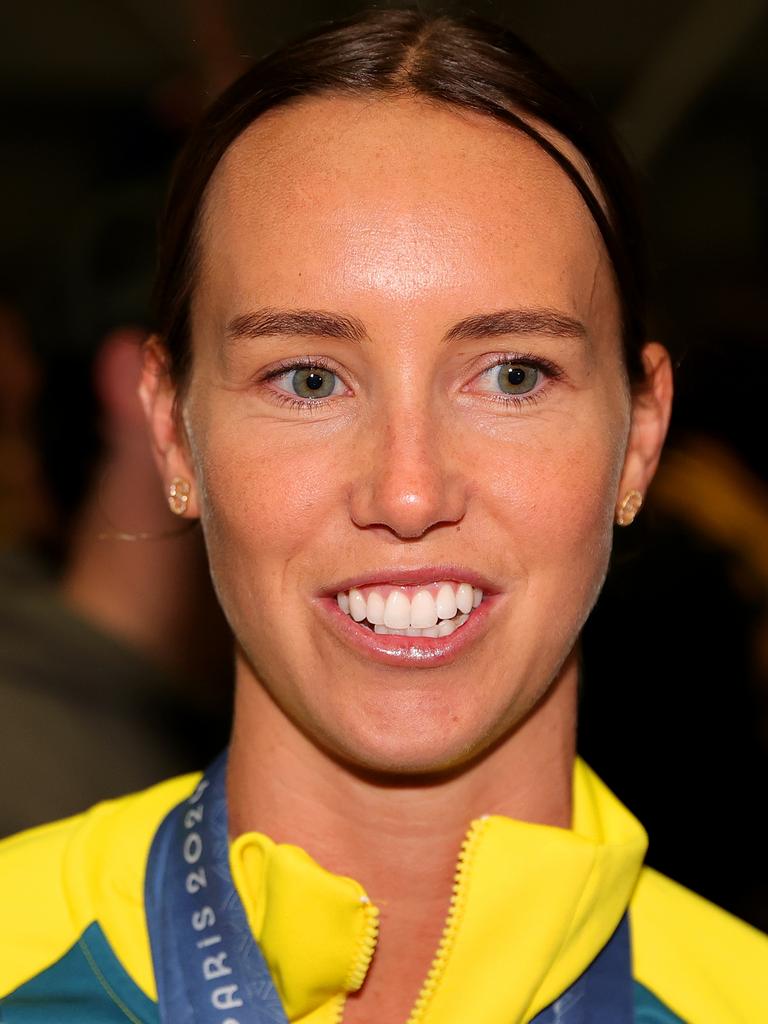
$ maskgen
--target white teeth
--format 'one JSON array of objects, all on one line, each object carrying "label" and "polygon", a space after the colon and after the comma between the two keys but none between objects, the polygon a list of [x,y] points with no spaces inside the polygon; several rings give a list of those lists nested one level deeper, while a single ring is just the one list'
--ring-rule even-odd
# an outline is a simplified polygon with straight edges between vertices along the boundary
[{"label": "white teeth", "polygon": [[355,621],[361,621],[366,617],[367,605],[366,599],[359,590],[353,589],[349,593],[349,598],[350,614]]},{"label": "white teeth", "polygon": [[468,616],[463,615],[451,620],[444,620],[439,625],[424,629],[412,627],[398,629],[378,624],[374,626],[374,633],[381,635],[391,635],[415,637],[428,637],[435,638],[449,635],[465,622]]},{"label": "white teeth", "polygon": [[456,601],[457,609],[463,613],[467,613],[471,611],[473,606],[473,589],[471,585],[467,583],[462,583],[459,587],[456,593]]},{"label": "white teeth", "polygon": [[435,601],[430,593],[425,590],[421,590],[416,593],[411,603],[410,612],[410,625],[421,629],[434,627],[437,623],[438,617]]},{"label": "white teeth", "polygon": [[373,625],[383,625],[385,621],[385,600],[378,592],[374,591],[369,594],[367,601],[367,612],[366,616],[369,622]]},{"label": "white teeth", "polygon": [[449,619],[456,615],[457,608],[456,595],[454,589],[449,583],[445,583],[440,588],[437,595],[436,604],[437,614],[440,619]]},{"label": "white teeth", "polygon": [[[399,589],[392,589],[386,598],[377,590],[372,589],[365,594],[360,589],[352,588],[348,593],[340,592],[336,595],[338,605],[342,612],[349,615],[358,623],[364,620],[378,632],[385,634],[394,632],[403,635],[438,637],[449,635],[457,626],[463,624],[473,609],[478,607],[483,599],[483,591],[466,583],[443,582],[426,589],[416,590],[411,600],[409,592]],[[435,588],[438,594],[433,596]]]},{"label": "white teeth", "polygon": [[387,598],[384,613],[384,624],[390,628],[399,629],[407,629],[410,625],[411,604],[407,596],[402,591],[392,590]]},{"label": "white teeth", "polygon": [[438,626],[438,636],[444,636],[449,635],[466,622],[468,618],[468,614],[461,614],[450,620],[443,620]]}]

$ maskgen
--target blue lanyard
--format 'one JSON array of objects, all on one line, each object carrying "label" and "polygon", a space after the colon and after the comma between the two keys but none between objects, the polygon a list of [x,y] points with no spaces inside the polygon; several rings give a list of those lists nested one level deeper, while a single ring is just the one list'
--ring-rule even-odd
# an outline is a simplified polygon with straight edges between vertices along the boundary
[{"label": "blue lanyard", "polygon": [[634,990],[631,962],[629,914],[625,913],[610,939],[597,956],[577,980],[552,1004],[537,1015],[530,1024],[634,1024]]},{"label": "blue lanyard", "polygon": [[[155,835],[147,864],[145,903],[162,1024],[287,1024],[287,1019],[264,957],[254,939],[230,873],[226,794],[226,754],[221,755],[206,773],[191,796],[169,812]],[[628,917],[626,913],[609,942],[576,982],[549,1007],[536,1016],[532,1024],[632,1024],[634,1018]]]},{"label": "blue lanyard", "polygon": [[213,763],[190,797],[174,808],[162,823],[152,843],[147,866],[145,901],[162,1024],[287,1024],[287,1019],[264,958],[253,937],[241,902],[233,883],[229,866],[226,791],[226,754]]}]

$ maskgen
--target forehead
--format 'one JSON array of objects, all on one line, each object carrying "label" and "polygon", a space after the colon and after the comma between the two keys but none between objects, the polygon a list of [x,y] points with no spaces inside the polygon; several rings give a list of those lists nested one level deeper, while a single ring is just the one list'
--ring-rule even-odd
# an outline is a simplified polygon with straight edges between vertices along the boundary
[{"label": "forehead", "polygon": [[[304,99],[258,119],[227,151],[210,183],[201,228],[201,283],[207,295],[229,307],[240,302],[314,303],[397,302],[403,316],[421,302],[441,298],[465,311],[461,303],[490,308],[517,303],[556,304],[580,316],[588,316],[598,293],[612,294],[611,276],[597,228],[578,193],[561,169],[531,139],[489,118],[416,99],[330,97]],[[578,166],[583,162],[564,143],[560,146]]]}]

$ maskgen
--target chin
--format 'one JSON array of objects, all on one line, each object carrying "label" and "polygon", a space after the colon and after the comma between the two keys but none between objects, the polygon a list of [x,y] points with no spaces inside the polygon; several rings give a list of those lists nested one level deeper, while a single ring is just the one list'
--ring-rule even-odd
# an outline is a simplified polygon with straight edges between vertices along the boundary
[{"label": "chin", "polygon": [[372,718],[356,717],[354,721],[334,722],[334,728],[323,735],[314,734],[313,740],[346,766],[361,773],[388,776],[395,780],[411,776],[445,775],[463,767],[480,757],[492,747],[499,734],[508,731],[491,722],[477,721],[476,714],[464,715],[458,710],[444,705],[438,709],[426,709],[422,706],[398,708],[396,713],[383,714],[380,707]]},{"label": "chin", "polygon": [[382,745],[375,749],[370,746],[364,749],[349,747],[331,752],[346,768],[354,773],[370,777],[375,776],[384,781],[407,783],[414,778],[445,777],[463,768],[481,755],[482,749],[446,747],[445,743],[429,745],[422,742],[412,744]]}]

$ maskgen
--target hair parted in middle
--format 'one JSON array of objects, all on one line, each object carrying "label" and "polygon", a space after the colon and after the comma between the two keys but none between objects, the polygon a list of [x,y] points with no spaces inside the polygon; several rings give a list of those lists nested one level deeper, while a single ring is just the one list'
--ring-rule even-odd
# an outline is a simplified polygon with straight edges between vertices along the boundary
[{"label": "hair parted in middle", "polygon": [[[412,96],[488,116],[531,138],[561,168],[579,192],[602,236],[614,273],[620,303],[625,364],[630,382],[643,382],[644,372],[640,353],[645,340],[645,249],[629,168],[602,114],[582,97],[511,31],[477,18],[429,14],[411,10],[369,10],[309,34],[256,62],[213,103],[188,141],[177,163],[161,227],[158,270],[155,284],[153,329],[165,348],[170,371],[182,389],[190,361],[190,302],[194,291],[198,258],[198,227],[207,186],[226,149],[262,114],[306,97],[328,94]],[[598,187],[595,193],[571,159],[552,141],[552,131],[578,149]]]}]

